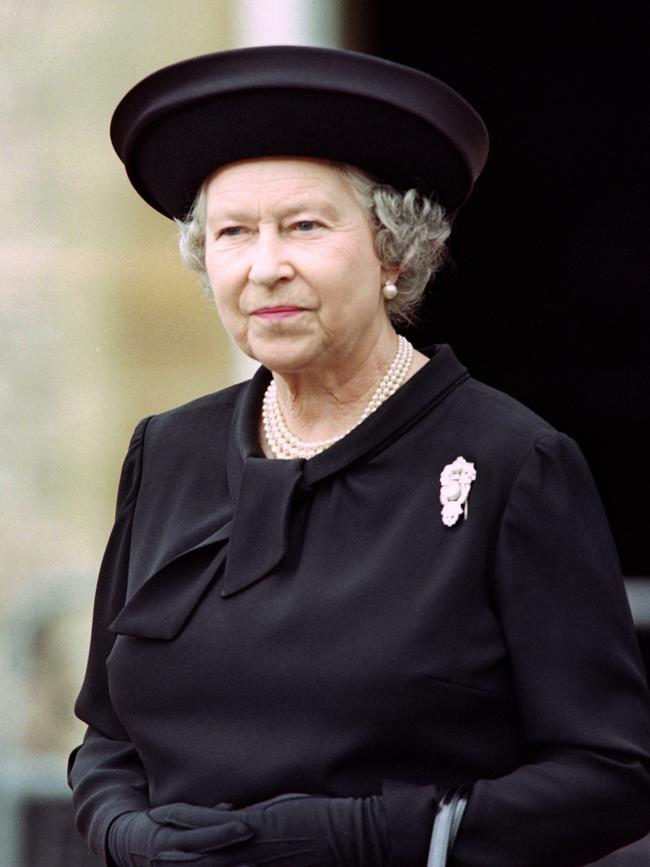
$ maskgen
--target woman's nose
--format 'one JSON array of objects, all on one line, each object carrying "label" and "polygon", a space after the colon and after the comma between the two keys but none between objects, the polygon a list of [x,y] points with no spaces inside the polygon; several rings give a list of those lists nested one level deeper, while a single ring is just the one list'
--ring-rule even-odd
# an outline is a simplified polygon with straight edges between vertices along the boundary
[{"label": "woman's nose", "polygon": [[252,249],[252,257],[249,275],[251,281],[256,284],[271,287],[281,280],[290,279],[293,275],[294,271],[289,259],[286,246],[277,231],[269,229],[268,231],[260,230]]}]

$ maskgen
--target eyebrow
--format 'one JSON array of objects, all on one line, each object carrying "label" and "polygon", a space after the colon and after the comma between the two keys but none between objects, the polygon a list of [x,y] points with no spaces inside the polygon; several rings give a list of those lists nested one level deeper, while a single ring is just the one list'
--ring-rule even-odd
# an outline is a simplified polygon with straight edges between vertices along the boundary
[{"label": "eyebrow", "polygon": [[[281,220],[303,212],[320,214],[328,219],[335,219],[338,215],[335,205],[325,200],[318,200],[298,199],[281,205],[278,214]],[[243,209],[239,203],[234,203],[230,207],[227,202],[216,202],[214,208],[207,215],[207,221],[209,225],[215,219],[219,220],[247,222],[250,218],[250,213]]]},{"label": "eyebrow", "polygon": [[290,216],[302,212],[316,212],[333,219],[338,215],[336,208],[333,204],[324,200],[318,200],[315,202],[307,200],[297,200],[297,201],[289,203],[282,209],[282,213],[286,216]]}]

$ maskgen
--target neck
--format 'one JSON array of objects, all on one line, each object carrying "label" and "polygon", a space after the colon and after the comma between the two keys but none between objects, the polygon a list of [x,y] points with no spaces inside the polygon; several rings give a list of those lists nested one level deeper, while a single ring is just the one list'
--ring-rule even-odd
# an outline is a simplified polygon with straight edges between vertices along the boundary
[{"label": "neck", "polygon": [[[403,341],[401,347],[397,336],[391,327],[389,338],[362,358],[357,354],[355,363],[317,371],[317,375],[290,375],[274,373],[275,394],[265,396],[265,417],[269,435],[281,452],[275,452],[266,438],[262,423],[259,434],[267,456],[308,457],[320,451],[355,427],[429,360],[420,353],[414,352],[407,342]],[[314,444],[315,450],[285,452],[283,433],[278,440],[278,424],[288,427],[287,435],[296,437],[306,444]],[[272,417],[276,413],[279,404],[280,414],[275,422]]]},{"label": "neck", "polygon": [[357,353],[340,361],[339,365],[287,374],[274,373],[279,403],[287,425],[296,436],[307,441],[324,439],[343,433],[356,423],[393,360],[398,346],[396,333],[391,328],[364,349],[363,354]]}]

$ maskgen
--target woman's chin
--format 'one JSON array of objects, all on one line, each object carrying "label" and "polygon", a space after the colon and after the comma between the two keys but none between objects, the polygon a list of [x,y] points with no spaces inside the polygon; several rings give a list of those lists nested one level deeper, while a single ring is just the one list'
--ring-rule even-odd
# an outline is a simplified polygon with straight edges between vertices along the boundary
[{"label": "woman's chin", "polygon": [[309,340],[285,339],[250,341],[244,352],[274,373],[285,374],[296,373],[310,366],[317,361],[319,354],[318,350]]}]

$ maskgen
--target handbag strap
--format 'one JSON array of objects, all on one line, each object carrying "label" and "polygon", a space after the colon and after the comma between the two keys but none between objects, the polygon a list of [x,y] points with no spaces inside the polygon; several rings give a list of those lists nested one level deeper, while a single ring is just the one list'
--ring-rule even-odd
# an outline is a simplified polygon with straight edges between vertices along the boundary
[{"label": "handbag strap", "polygon": [[427,863],[427,867],[445,867],[448,854],[452,849],[467,803],[467,799],[462,789],[447,789],[439,800],[437,812],[434,821]]}]

